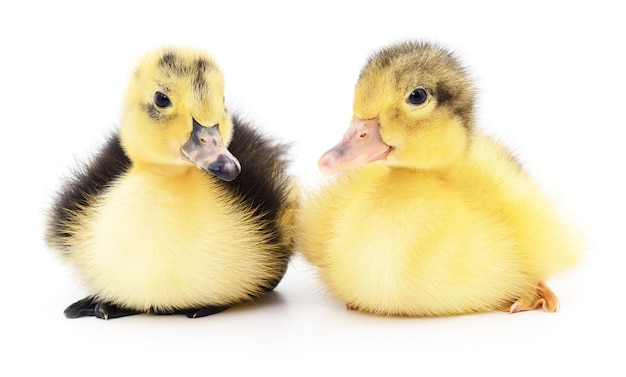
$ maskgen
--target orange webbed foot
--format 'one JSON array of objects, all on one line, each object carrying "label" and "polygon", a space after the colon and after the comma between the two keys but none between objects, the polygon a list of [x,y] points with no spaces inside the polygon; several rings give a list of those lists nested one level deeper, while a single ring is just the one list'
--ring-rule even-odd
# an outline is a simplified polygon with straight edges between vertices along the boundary
[{"label": "orange webbed foot", "polygon": [[523,311],[535,310],[541,308],[546,312],[556,312],[559,308],[559,301],[557,297],[547,285],[543,282],[539,281],[537,285],[534,297],[531,299],[519,299],[510,306],[508,310],[511,313],[515,313]]}]

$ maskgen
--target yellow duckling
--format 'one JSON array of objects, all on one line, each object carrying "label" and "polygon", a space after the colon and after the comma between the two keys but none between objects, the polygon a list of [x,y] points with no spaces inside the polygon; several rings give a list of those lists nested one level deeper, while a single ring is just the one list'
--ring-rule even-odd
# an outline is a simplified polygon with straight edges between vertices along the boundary
[{"label": "yellow duckling", "polygon": [[95,158],[62,187],[50,211],[46,236],[46,242],[74,267],[90,291],[90,296],[69,306],[65,311],[67,317],[95,316],[106,319],[141,313],[180,314],[195,317],[210,315],[273,290],[283,277],[293,252],[294,238],[293,217],[299,193],[287,172],[286,146],[272,142],[255,129],[236,118],[231,118],[225,108],[223,75],[215,60],[199,50],[168,48],[156,51],[145,56],[130,77],[119,135],[114,135]]},{"label": "yellow duckling", "polygon": [[473,102],[474,92],[468,75],[455,56],[439,46],[421,42],[408,42],[389,46],[371,57],[361,72],[355,90],[352,123],[340,142],[321,157],[319,164],[322,173],[337,175],[318,190],[308,194],[297,217],[299,248],[304,257],[318,268],[321,280],[333,296],[346,303],[349,308],[382,315],[415,316],[440,316],[500,310],[515,312],[540,308],[550,312],[558,310],[558,299],[544,283],[552,275],[576,266],[581,249],[576,235],[557,214],[554,207],[504,147],[475,129]]}]

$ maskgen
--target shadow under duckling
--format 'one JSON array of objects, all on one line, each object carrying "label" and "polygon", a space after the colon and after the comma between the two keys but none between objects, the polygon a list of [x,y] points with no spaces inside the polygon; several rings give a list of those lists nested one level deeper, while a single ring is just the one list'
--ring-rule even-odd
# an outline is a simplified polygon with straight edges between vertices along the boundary
[{"label": "shadow under duckling", "polygon": [[185,48],[165,48],[146,54],[130,77],[119,134],[113,135],[98,154],[63,185],[50,209],[45,237],[47,244],[71,264],[90,291],[90,296],[69,306],[65,311],[66,317],[94,316],[107,319],[142,313],[185,314],[189,317],[201,317],[222,311],[233,305],[250,301],[274,289],[285,274],[294,246],[294,214],[299,201],[299,190],[288,172],[287,145],[272,141],[244,121],[230,116],[225,107],[223,74],[215,60],[204,52]]},{"label": "shadow under duckling", "polygon": [[317,268],[321,282],[332,296],[346,303],[348,308],[381,315],[414,316],[442,316],[491,311],[517,312],[539,308],[551,312],[558,310],[559,300],[544,282],[553,275],[575,267],[581,256],[581,243],[577,234],[558,213],[554,205],[504,147],[475,128],[474,109],[474,90],[466,70],[452,53],[438,45],[422,42],[405,42],[383,48],[371,57],[361,72],[355,88],[352,123],[339,143],[319,159],[321,173],[337,175],[306,195],[297,216],[298,248],[305,259]]}]

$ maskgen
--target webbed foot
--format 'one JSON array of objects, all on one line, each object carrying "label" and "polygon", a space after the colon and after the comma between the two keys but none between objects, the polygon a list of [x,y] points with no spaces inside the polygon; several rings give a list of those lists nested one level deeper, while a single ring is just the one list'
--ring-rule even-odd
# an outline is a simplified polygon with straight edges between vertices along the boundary
[{"label": "webbed foot", "polygon": [[218,313],[228,309],[230,305],[224,306],[207,306],[207,307],[184,310],[183,313],[189,318],[194,318],[203,317]]},{"label": "webbed foot", "polygon": [[557,297],[544,282],[539,281],[537,285],[534,297],[531,299],[519,299],[512,304],[507,310],[511,313],[517,313],[517,312],[533,310],[541,308],[546,312],[556,312],[559,308],[559,301]]},{"label": "webbed foot", "polygon": [[139,311],[123,308],[111,303],[103,302],[98,301],[95,297],[87,297],[72,304],[65,309],[64,313],[67,318],[76,318],[88,316],[94,316],[101,319],[110,319],[139,314]]}]

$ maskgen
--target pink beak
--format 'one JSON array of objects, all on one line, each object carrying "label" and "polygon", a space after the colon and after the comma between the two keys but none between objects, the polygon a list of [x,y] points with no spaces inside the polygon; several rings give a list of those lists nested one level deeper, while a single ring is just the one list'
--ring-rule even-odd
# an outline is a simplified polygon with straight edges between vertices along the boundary
[{"label": "pink beak", "polygon": [[348,129],[339,143],[322,155],[318,162],[319,169],[324,174],[328,175],[358,167],[374,161],[385,159],[392,148],[382,141],[379,130],[379,123],[377,118],[365,120],[355,120]]}]

